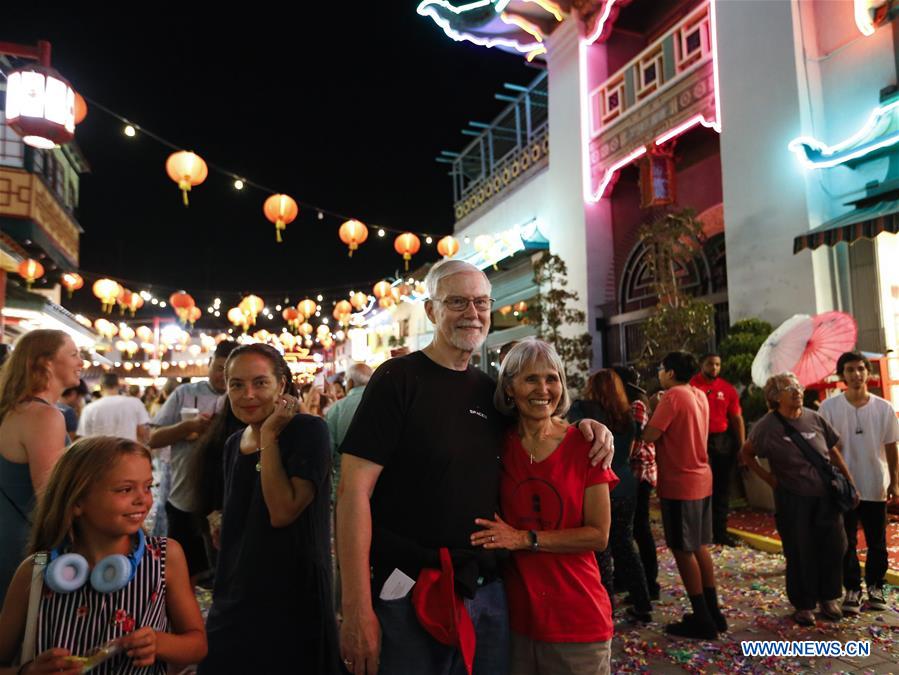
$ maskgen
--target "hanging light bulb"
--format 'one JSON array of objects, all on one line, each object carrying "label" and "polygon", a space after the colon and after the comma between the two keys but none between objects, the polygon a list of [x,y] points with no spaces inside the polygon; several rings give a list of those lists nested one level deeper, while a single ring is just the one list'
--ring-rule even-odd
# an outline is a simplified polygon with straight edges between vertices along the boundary
[{"label": "hanging light bulb", "polygon": [[136,134],[136,130],[134,126],[129,124],[124,127],[123,134],[132,139]]}]

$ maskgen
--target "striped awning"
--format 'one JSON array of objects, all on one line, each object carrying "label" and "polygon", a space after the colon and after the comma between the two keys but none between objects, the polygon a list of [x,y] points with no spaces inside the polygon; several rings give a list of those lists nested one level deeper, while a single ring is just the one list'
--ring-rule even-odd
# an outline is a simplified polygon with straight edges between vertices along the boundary
[{"label": "striped awning", "polygon": [[806,249],[813,250],[823,245],[832,246],[840,242],[851,243],[862,238],[872,239],[882,232],[899,233],[899,199],[882,201],[870,206],[859,208],[836,218],[794,239],[794,254]]}]

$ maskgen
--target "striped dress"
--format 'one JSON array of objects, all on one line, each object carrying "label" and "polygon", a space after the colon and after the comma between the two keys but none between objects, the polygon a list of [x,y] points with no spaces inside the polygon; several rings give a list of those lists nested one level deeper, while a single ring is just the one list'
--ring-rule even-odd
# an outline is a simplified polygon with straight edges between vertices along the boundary
[{"label": "striped dress", "polygon": [[[159,632],[168,631],[168,620],[166,610],[166,561],[167,539],[163,537],[147,537],[143,559],[137,568],[134,578],[126,587],[109,594],[96,592],[89,583],[72,593],[59,594],[44,586],[38,617],[36,643],[37,654],[55,647],[68,648],[73,655],[84,656],[108,641],[148,626]],[[158,660],[152,667],[134,667],[130,658],[122,652],[91,671],[100,675],[133,675],[166,674],[166,665]]]}]

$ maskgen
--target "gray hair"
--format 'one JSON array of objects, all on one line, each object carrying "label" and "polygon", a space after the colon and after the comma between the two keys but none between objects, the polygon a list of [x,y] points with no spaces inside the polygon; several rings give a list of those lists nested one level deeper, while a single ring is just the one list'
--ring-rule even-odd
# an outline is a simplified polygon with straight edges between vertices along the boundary
[{"label": "gray hair", "polygon": [[484,272],[466,261],[450,259],[445,259],[435,264],[429,271],[424,281],[427,292],[429,298],[433,299],[437,297],[438,289],[440,281],[445,278],[460,273],[477,273],[482,275],[490,288],[492,287],[489,280]]},{"label": "gray hair", "polygon": [[345,375],[346,379],[353,382],[354,386],[362,386],[367,385],[373,373],[371,367],[364,363],[358,362],[353,362],[348,367]]},{"label": "gray hair", "polygon": [[797,377],[791,372],[783,372],[771,376],[767,381],[763,389],[766,402],[770,410],[776,410],[779,406],[779,401],[781,393],[786,389],[785,383],[792,384],[801,387]]},{"label": "gray hair", "polygon": [[558,354],[552,345],[534,337],[530,337],[522,340],[510,350],[501,364],[494,396],[494,406],[501,413],[508,416],[514,416],[517,412],[514,402],[507,396],[506,389],[519,374],[529,366],[537,362],[543,361],[558,373],[562,390],[562,396],[553,416],[564,416],[570,408],[571,401],[567,386],[564,365]]}]

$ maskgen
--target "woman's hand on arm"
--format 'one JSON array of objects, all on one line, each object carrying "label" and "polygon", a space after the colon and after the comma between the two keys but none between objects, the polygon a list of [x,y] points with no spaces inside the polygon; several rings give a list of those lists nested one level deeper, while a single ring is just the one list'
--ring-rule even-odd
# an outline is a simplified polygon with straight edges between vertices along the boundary
[{"label": "woman's hand on arm", "polygon": [[590,463],[595,466],[601,463],[603,469],[608,469],[611,465],[614,453],[614,439],[610,430],[604,425],[593,419],[585,418],[576,423],[578,428],[586,441],[592,443],[589,453]]},{"label": "woman's hand on arm", "polygon": [[[582,527],[557,530],[541,530],[537,532],[538,552],[559,553],[578,553],[588,551],[601,551],[607,547],[610,522],[610,505],[608,484],[604,483],[588,487],[584,496],[584,523]],[[471,535],[472,546],[481,546],[486,549],[526,550],[532,548],[527,530],[517,530],[504,521],[499,515],[495,514],[495,520],[476,519],[475,524],[485,529],[476,532]]]},{"label": "woman's hand on arm", "polygon": [[166,568],[166,611],[170,620],[171,632],[157,632],[149,627],[143,627],[121,639],[120,643],[132,659],[135,666],[143,667],[152,665],[157,659],[176,665],[186,665],[200,662],[207,654],[206,635],[202,617],[190,582],[186,560],[182,548],[176,541],[169,539],[167,543]]}]

